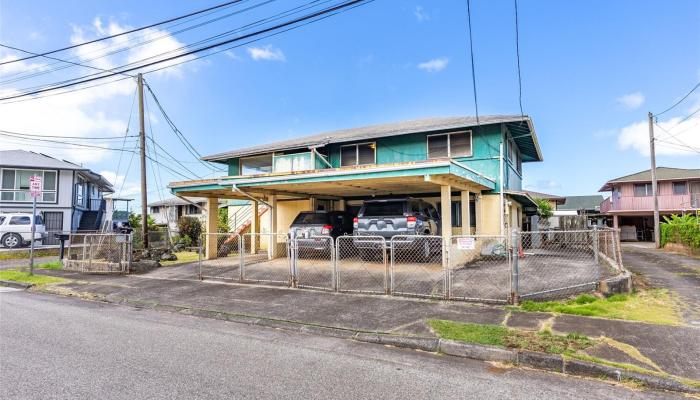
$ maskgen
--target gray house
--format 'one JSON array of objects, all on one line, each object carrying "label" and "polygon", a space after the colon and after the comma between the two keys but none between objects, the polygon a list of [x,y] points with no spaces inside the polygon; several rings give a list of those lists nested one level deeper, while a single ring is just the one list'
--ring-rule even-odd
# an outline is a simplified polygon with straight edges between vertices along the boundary
[{"label": "gray house", "polygon": [[[0,151],[0,212],[32,212],[32,200],[29,194],[29,177],[35,175],[42,176],[43,188],[42,196],[37,198],[37,210],[43,217],[47,231],[91,231],[100,229],[105,216],[105,202],[103,195],[115,192],[112,185],[101,175],[79,165],[42,154],[23,150]],[[49,244],[54,241],[53,234],[44,243]]]}]

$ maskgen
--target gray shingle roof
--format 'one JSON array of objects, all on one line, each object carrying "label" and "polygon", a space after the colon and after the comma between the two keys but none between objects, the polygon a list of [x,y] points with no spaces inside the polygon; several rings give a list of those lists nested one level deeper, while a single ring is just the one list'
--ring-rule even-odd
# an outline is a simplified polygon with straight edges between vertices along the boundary
[{"label": "gray shingle roof", "polygon": [[599,205],[603,202],[604,198],[602,195],[587,195],[583,196],[567,196],[565,203],[557,206],[557,210],[567,211],[588,210],[599,210]]},{"label": "gray shingle roof", "polygon": [[[700,179],[700,169],[688,169],[664,167],[657,167],[656,172],[657,180],[661,181],[668,180],[696,179]],[[642,171],[610,180],[604,184],[599,191],[608,191],[612,190],[612,184],[626,182],[651,182],[651,169]]]},{"label": "gray shingle roof", "polygon": [[160,206],[166,206],[187,205],[192,203],[205,202],[208,200],[206,198],[194,197],[186,197],[191,201],[189,202],[184,199],[180,197],[172,197],[159,201],[154,202],[148,204],[149,207]]},{"label": "gray shingle roof", "polygon": [[[355,128],[332,131],[281,141],[206,156],[201,159],[208,161],[222,161],[232,158],[256,155],[272,152],[321,146],[332,143],[338,143],[425,132],[432,132],[476,126],[476,117],[438,117],[424,119],[403,121]],[[535,155],[533,159],[541,160],[541,153],[534,132],[530,118],[517,115],[487,115],[479,117],[479,124],[484,125],[503,123],[515,123],[512,129],[523,129],[532,135],[531,150]],[[525,135],[521,135],[519,131],[517,137],[522,139]],[[519,124],[524,120],[525,124]]]}]

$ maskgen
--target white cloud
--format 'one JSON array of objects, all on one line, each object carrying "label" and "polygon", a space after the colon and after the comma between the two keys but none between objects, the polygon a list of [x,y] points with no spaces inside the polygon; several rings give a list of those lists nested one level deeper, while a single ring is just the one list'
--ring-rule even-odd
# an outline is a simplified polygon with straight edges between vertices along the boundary
[{"label": "white cloud", "polygon": [[538,180],[533,184],[528,181],[529,180],[524,180],[523,185],[526,189],[537,191],[545,192],[552,191],[557,189],[561,189],[561,184],[553,180]]},{"label": "white cloud", "polygon": [[430,15],[426,12],[424,10],[422,6],[416,6],[413,12],[414,15],[419,22],[422,22],[430,20]]},{"label": "white cloud", "polygon": [[[42,135],[90,137],[115,136],[124,134],[135,85],[131,78],[92,88],[56,95],[59,91],[45,93],[27,101],[9,102],[0,105],[0,118],[3,130]],[[110,69],[143,58],[170,51],[169,56],[180,53],[177,49],[184,45],[164,30],[151,29],[144,31],[78,47],[68,57],[77,57],[77,61],[105,69]],[[0,149],[32,149],[81,164],[95,162],[119,154],[113,151],[56,144],[22,140],[3,137],[0,141]],[[69,42],[76,44],[98,37],[118,33],[131,28],[114,22],[106,23],[96,17],[89,26],[74,26]],[[9,72],[34,72],[48,68],[44,65],[25,62],[18,62],[0,67],[0,73],[4,75]],[[150,43],[108,56],[92,60],[106,52],[118,49],[134,39],[134,35],[144,35],[149,39],[158,39]],[[0,90],[0,97],[21,93],[19,89],[37,84],[30,81],[20,81],[12,84],[5,84]],[[105,147],[121,147],[121,141],[105,141],[90,139],[79,143]],[[185,71],[184,66],[177,66],[152,74],[164,77],[179,76]],[[75,76],[77,69],[72,68],[53,74],[41,78],[57,80]],[[16,59],[13,55],[0,55],[0,60]],[[152,60],[161,59],[166,56],[158,56]]]},{"label": "white cloud", "polygon": [[446,57],[443,57],[435,59],[420,63],[417,67],[422,70],[429,72],[437,72],[443,70],[447,65],[450,60]]},{"label": "white cloud", "polygon": [[[683,117],[678,117],[672,118],[666,121],[661,121],[656,124],[659,126],[654,126],[654,135],[656,139],[655,148],[657,155],[680,156],[691,156],[698,157],[698,151],[700,151],[700,113],[699,113],[682,122]],[[650,151],[649,146],[649,140],[648,121],[644,120],[629,125],[621,129],[618,138],[618,144],[621,149],[632,149],[643,155],[648,156]],[[688,115],[696,110],[700,107],[700,102],[688,110]]]},{"label": "white cloud", "polygon": [[626,108],[631,110],[636,109],[642,106],[645,100],[645,96],[640,92],[635,92],[621,96],[616,99],[617,103]]},{"label": "white cloud", "polygon": [[258,60],[275,61],[285,61],[286,57],[280,49],[275,48],[270,45],[267,45],[262,47],[251,47],[247,48],[247,52],[252,59],[258,61]]}]

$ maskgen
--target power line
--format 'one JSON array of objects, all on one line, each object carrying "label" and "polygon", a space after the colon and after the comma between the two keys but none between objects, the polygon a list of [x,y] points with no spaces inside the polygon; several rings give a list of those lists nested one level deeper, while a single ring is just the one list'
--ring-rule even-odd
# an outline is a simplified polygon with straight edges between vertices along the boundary
[{"label": "power line", "polygon": [[661,139],[656,139],[656,141],[662,142],[666,144],[667,145],[674,146],[677,148],[683,149],[683,150],[695,152],[700,154],[700,149],[694,147],[686,144],[678,144],[668,141]]},{"label": "power line", "polygon": [[[276,0],[268,0],[247,8],[226,14],[173,32],[166,32],[166,33],[141,42],[119,48],[115,50],[107,52],[95,57],[83,61],[88,62],[96,60],[129,50],[172,36],[213,23],[231,16],[239,14],[275,1]],[[70,67],[70,65],[62,65],[58,67],[29,74],[24,74],[18,73],[11,76],[23,75],[19,77],[2,81],[2,83],[10,83],[50,73],[58,71]],[[116,45],[112,45],[104,49],[99,49],[88,53],[88,54],[103,50],[106,50]],[[190,21],[185,21],[172,25],[174,27]],[[80,59],[77,55],[76,57],[69,58],[69,60]],[[61,63],[53,63],[48,66],[60,64]],[[201,18],[202,16],[191,19]]]},{"label": "power line", "polygon": [[[61,59],[45,55],[40,57],[54,60],[73,65],[74,66],[79,66],[96,70],[104,72],[114,72],[113,70],[96,67],[91,65],[83,64]],[[0,47],[2,47],[34,55],[39,57],[39,54],[12,46],[0,43]],[[122,75],[126,75],[130,77],[134,77],[132,75],[121,73]]]},{"label": "power line", "polygon": [[53,50],[22,58],[1,62],[0,65],[8,64],[44,56],[71,49],[113,38],[144,30],[150,28],[165,24],[216,9],[240,2],[241,0],[235,0],[224,3],[204,9],[196,11],[183,15],[158,22],[142,27],[129,30],[112,35],[61,48]]},{"label": "power line", "polygon": [[688,93],[675,103],[674,104],[663,111],[659,113],[654,114],[655,118],[671,110],[677,106],[690,96],[699,86],[700,88],[700,82],[698,82]]},{"label": "power line", "polygon": [[520,60],[519,37],[519,27],[518,8],[518,4],[517,0],[514,0],[515,20],[516,45],[517,70],[518,74],[519,101],[519,105],[521,117],[524,117],[522,102],[522,88],[521,69]]},{"label": "power line", "polygon": [[65,145],[72,146],[89,148],[93,148],[105,150],[116,151],[126,151],[126,150],[114,148],[95,145],[91,145],[80,143],[61,141],[47,139],[26,137],[20,136],[15,135],[8,131],[0,130],[0,136],[5,136],[17,139],[24,140],[32,141],[47,142]]},{"label": "power line", "polygon": [[480,126],[479,119],[477,93],[476,79],[473,46],[472,24],[471,21],[471,1],[467,0],[468,29],[469,35],[469,44],[470,52],[471,70],[472,80],[475,105],[475,111],[477,126]]},{"label": "power line", "polygon": [[678,143],[679,144],[672,143],[668,141],[663,138],[655,138],[656,141],[660,141],[669,144],[673,144],[691,149],[691,150],[700,152],[700,150],[699,150],[692,146],[687,144],[678,138],[677,139],[677,135],[681,132],[675,134],[675,135],[670,132],[656,123],[654,123],[654,125],[666,133],[671,138],[677,141]]},{"label": "power line", "polygon": [[[292,25],[336,11],[356,5],[363,5],[371,2],[366,0],[351,0],[329,8],[319,11],[267,28],[248,34],[219,42],[183,53],[178,54],[170,57],[145,64],[121,70],[120,72],[128,72],[154,65],[170,61],[212,49],[227,44],[239,41],[262,34]],[[27,92],[2,98],[0,100],[8,100],[60,89],[76,85],[106,78],[116,74],[112,74],[104,75],[81,80],[76,82],[68,83],[39,90]]]},{"label": "power line", "polygon": [[[130,109],[128,120],[126,125],[124,137],[122,145],[122,149],[125,148],[127,136],[129,131],[135,103],[137,94],[137,88],[135,88]],[[115,173],[115,185],[118,178],[122,160],[123,152],[119,153],[119,159]]]},{"label": "power line", "polygon": [[99,137],[70,136],[52,135],[35,134],[15,132],[15,131],[0,130],[2,132],[14,135],[21,136],[44,138],[54,138],[69,139],[92,140],[118,140],[129,137],[137,137],[137,135],[121,136]]}]

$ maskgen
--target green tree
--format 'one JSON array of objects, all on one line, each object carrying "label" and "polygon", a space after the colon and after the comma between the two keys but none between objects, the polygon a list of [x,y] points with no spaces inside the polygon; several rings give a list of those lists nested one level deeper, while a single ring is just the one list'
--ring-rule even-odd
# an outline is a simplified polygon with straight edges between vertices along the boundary
[{"label": "green tree", "polygon": [[193,217],[185,216],[181,216],[178,221],[178,225],[179,235],[183,237],[188,237],[195,246],[199,243],[202,232],[202,225],[199,219]]},{"label": "green tree", "polygon": [[[141,223],[142,219],[140,214],[136,214],[132,212],[128,215],[128,220],[132,228],[136,229],[141,228]],[[151,215],[147,215],[147,221],[149,229],[155,229],[156,227],[155,221]]]},{"label": "green tree", "polygon": [[537,206],[537,213],[541,219],[546,220],[552,216],[553,216],[553,207],[550,201],[546,199],[540,198],[533,198]]},{"label": "green tree", "polygon": [[229,232],[230,227],[229,229],[228,209],[227,207],[223,207],[218,210],[218,218],[217,231],[221,233],[224,233]]}]

